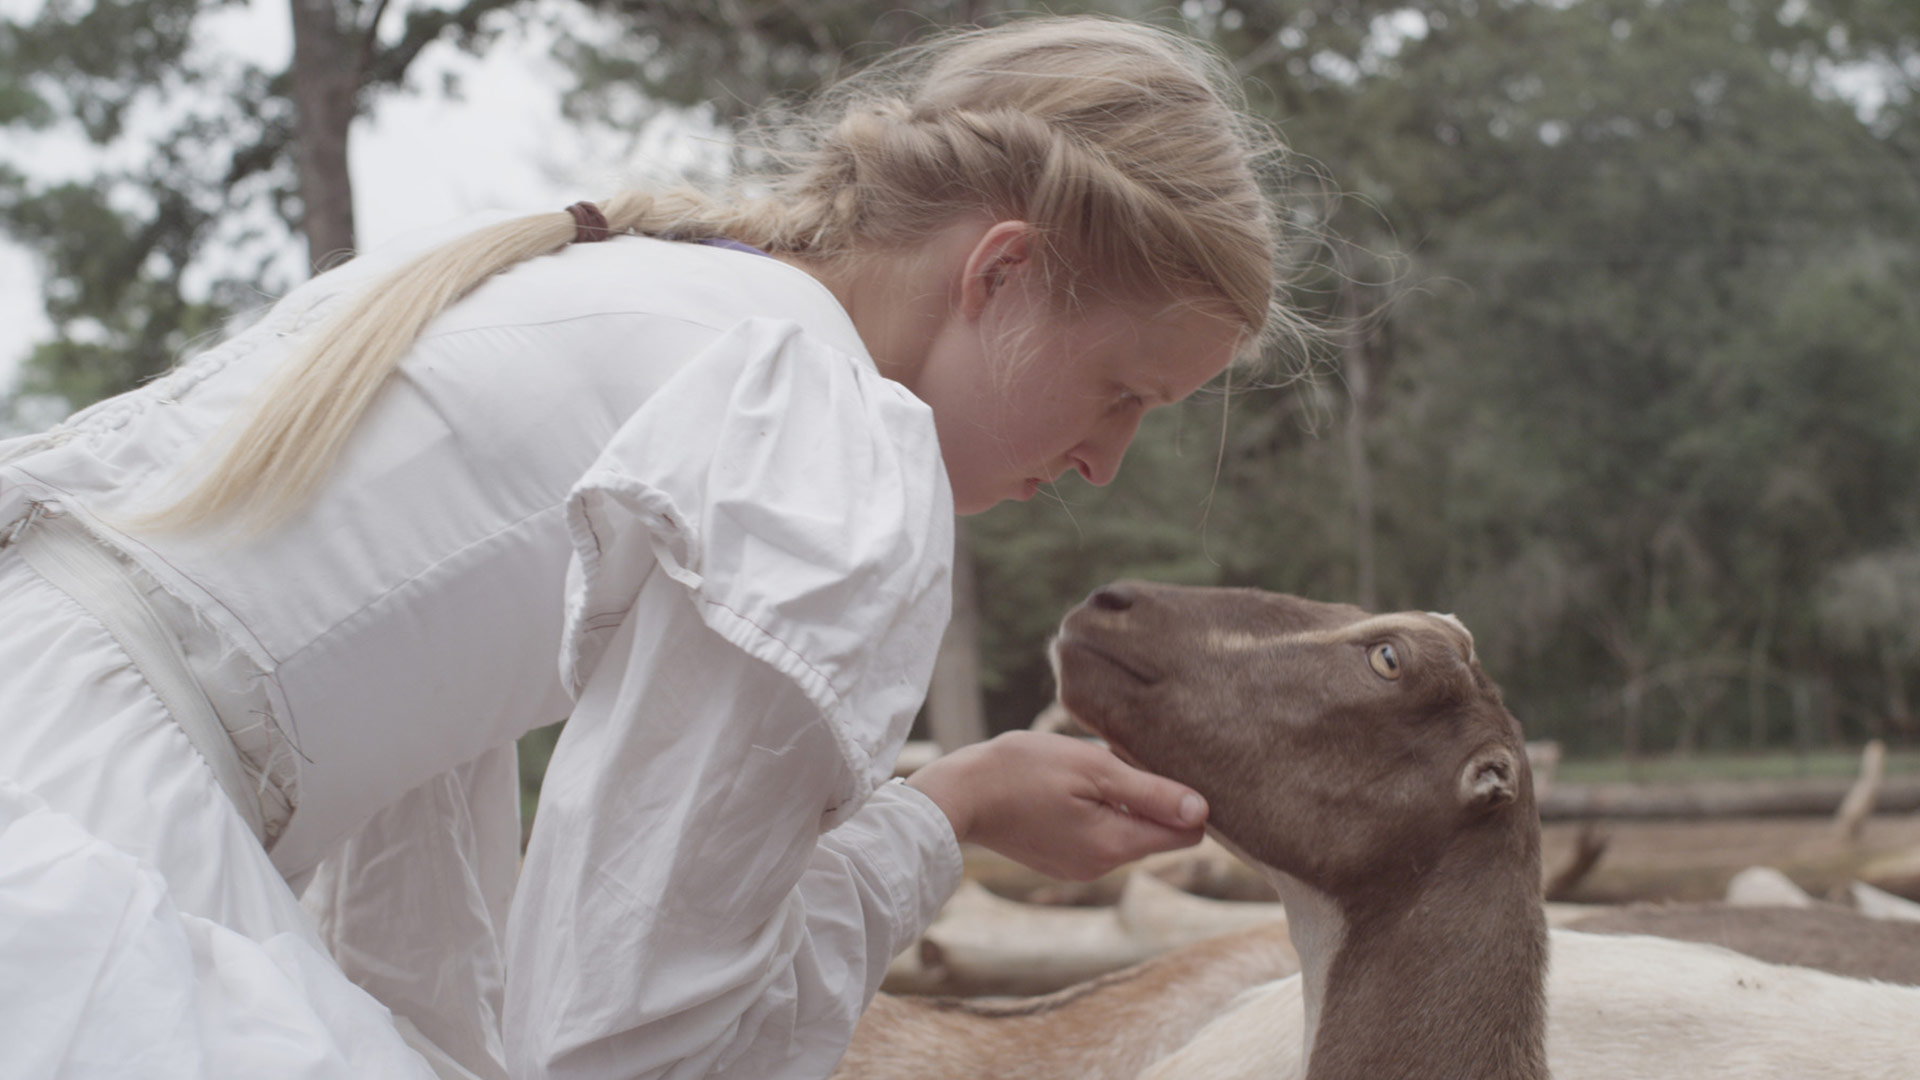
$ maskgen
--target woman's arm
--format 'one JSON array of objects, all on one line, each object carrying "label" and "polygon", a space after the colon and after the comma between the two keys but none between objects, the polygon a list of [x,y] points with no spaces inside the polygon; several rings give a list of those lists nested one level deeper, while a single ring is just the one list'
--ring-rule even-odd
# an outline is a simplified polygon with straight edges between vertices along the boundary
[{"label": "woman's arm", "polygon": [[983,842],[1048,873],[1084,879],[1142,854],[1197,841],[1199,824],[1157,824],[1148,813],[1179,822],[1187,788],[1129,768],[1103,750],[1070,738],[1016,733],[957,753],[916,774],[912,785],[885,785],[843,825],[822,835],[821,822],[846,768],[812,704],[783,676],[724,641],[700,620],[683,588],[655,572],[589,683],[550,766],[508,933],[507,1052],[512,1075],[530,1077],[825,1077],[839,1059],[892,956],[921,933],[960,879],[959,836]]},{"label": "woman's arm", "polygon": [[821,841],[822,818],[844,781],[842,757],[813,704],[786,677],[727,642],[704,624],[682,586],[655,572],[587,684],[552,760],[509,925],[506,1047],[512,1075],[532,1077],[699,1077],[730,1070],[757,1077],[824,1076],[836,1061],[888,958],[927,922],[958,878],[959,862],[951,831],[925,801],[879,800],[841,827],[863,832],[850,856]]}]

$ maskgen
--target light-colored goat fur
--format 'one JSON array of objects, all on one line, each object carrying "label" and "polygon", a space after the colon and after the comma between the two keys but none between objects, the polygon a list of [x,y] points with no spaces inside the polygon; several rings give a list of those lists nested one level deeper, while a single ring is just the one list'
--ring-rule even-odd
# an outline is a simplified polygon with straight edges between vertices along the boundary
[{"label": "light-colored goat fur", "polygon": [[1184,1043],[1228,1007],[1246,988],[1299,968],[1283,923],[1272,923],[1186,946],[1148,961],[1053,994],[1031,998],[967,999],[880,995],[864,1016],[833,1080],[1059,1080],[1130,1080],[1148,1065]]},{"label": "light-colored goat fur", "polygon": [[[1700,1080],[1712,1077],[1763,1080],[1909,1080],[1920,1074],[1920,989],[1852,979],[1803,968],[1770,965],[1721,948],[1652,937],[1599,935],[1553,930],[1548,983],[1547,1059],[1553,1080]],[[1305,1004],[1301,979],[1296,976],[1256,988],[1185,1046],[1142,1074],[1141,1080],[1297,1080],[1305,1075]]]}]

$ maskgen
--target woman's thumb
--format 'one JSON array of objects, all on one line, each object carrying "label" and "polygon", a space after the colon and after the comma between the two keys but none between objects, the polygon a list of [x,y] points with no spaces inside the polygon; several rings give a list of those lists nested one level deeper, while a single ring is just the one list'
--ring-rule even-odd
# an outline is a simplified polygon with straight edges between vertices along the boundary
[{"label": "woman's thumb", "polygon": [[1186,786],[1174,781],[1122,765],[1124,771],[1112,788],[1113,800],[1124,806],[1133,814],[1175,829],[1190,830],[1201,826],[1207,818],[1209,809],[1204,797]]}]

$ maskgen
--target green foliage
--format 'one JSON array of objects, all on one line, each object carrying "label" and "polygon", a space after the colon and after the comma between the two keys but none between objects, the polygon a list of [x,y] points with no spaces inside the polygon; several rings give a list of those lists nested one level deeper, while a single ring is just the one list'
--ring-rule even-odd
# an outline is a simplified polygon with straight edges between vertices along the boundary
[{"label": "green foliage", "polygon": [[[1302,156],[1299,245],[1314,254],[1290,296],[1328,329],[1305,379],[1211,396],[1150,417],[1119,481],[1103,491],[1075,483],[973,520],[991,714],[1002,727],[1024,724],[1052,692],[1041,649],[1062,610],[1118,576],[1259,587],[1461,614],[1529,731],[1581,750],[1642,753],[1920,736],[1907,688],[1920,674],[1911,581],[1920,539],[1920,293],[1919,6],[1905,0],[1554,0],[1190,0],[1174,9],[1135,3],[1064,5],[1187,22],[1237,61],[1255,100]],[[40,189],[0,169],[0,225],[48,254],[49,306],[61,338],[35,358],[35,378],[79,401],[149,373],[233,306],[246,274],[194,304],[178,300],[181,280],[236,205],[262,199],[296,216],[285,160],[292,119],[281,74],[182,72],[196,3],[121,0],[86,11],[56,3],[33,25],[0,25],[0,120],[18,129],[67,117],[102,137],[124,130],[144,88],[190,79],[224,87],[226,142],[199,116],[124,174]],[[574,115],[638,124],[657,103],[706,104],[726,123],[773,95],[808,91],[848,65],[941,24],[1003,17],[1013,4],[589,2],[615,33],[563,49],[581,77]],[[473,34],[494,1],[409,16],[404,41]],[[397,85],[410,52],[370,64],[368,85]],[[1871,108],[1843,98],[1838,85],[1871,87]]]},{"label": "green foliage", "polygon": [[[1828,7],[1791,26],[1757,5],[1696,2],[1491,5],[1463,1],[1405,5],[1340,2],[1203,7],[1229,53],[1250,57],[1290,140],[1350,193],[1327,221],[1371,257],[1334,247],[1300,300],[1320,312],[1374,311],[1371,321],[1328,324],[1366,370],[1363,419],[1379,606],[1458,611],[1530,732],[1613,752],[1917,734],[1903,694],[1920,656],[1839,643],[1835,626],[1890,623],[1873,603],[1893,557],[1920,541],[1920,503],[1911,480],[1920,459],[1920,367],[1914,357],[1920,194],[1912,156],[1891,133],[1911,130],[1911,76],[1887,72],[1887,104],[1865,121],[1813,76],[1825,65],[1913,52],[1916,21],[1871,4],[1878,42]],[[1165,430],[1148,429],[1115,492],[1068,515],[1043,505],[995,510],[976,532],[1000,723],[1023,723],[1051,691],[1043,667],[1017,659],[1038,649],[1057,613],[1115,572],[1258,585],[1343,601],[1358,596],[1355,474],[1343,446],[1352,417],[1344,362],[1325,357],[1319,378],[1237,399],[1208,534],[1209,564],[1185,507],[1209,489],[1208,468],[1175,475],[1156,469]],[[1384,51],[1378,21],[1396,11],[1422,12],[1425,32]]]},{"label": "green foliage", "polygon": [[[0,156],[0,232],[33,251],[41,264],[45,305],[55,336],[28,356],[20,393],[61,395],[75,408],[128,388],[166,369],[194,339],[216,330],[235,314],[290,286],[283,256],[304,212],[293,160],[297,124],[290,71],[271,71],[212,52],[202,40],[208,18],[235,0],[47,0],[29,20],[0,20],[0,124],[14,134],[45,129],[79,135],[96,150],[98,168],[80,180],[30,177],[31,139]],[[358,44],[357,105],[363,109],[374,91],[401,86],[412,61],[436,39],[479,50],[489,41],[481,20],[522,0],[469,0],[461,5],[393,11],[397,27],[389,38],[375,32],[388,4],[330,0],[340,28]]]}]

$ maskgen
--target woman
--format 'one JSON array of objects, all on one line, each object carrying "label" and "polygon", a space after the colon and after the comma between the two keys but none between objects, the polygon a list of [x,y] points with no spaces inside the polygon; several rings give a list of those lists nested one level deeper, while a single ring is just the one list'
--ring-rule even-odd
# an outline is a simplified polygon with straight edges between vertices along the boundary
[{"label": "woman", "polygon": [[[1253,171],[1259,154],[1213,60],[1173,35],[1102,20],[1032,20],[946,38],[866,72],[828,97],[819,126],[760,198],[645,192],[475,227],[359,259],[294,291],[258,324],[159,381],[0,449],[0,910],[0,967],[31,974],[0,990],[0,1040],[31,1075],[825,1076],[894,953],[919,933],[960,878],[957,841],[983,842],[1049,873],[1081,877],[1200,836],[1200,797],[1069,739],[1007,737],[943,759],[903,785],[884,782],[924,692],[946,613],[953,516],[1026,496],[1070,468],[1107,483],[1146,409],[1187,397],[1274,326],[1272,218]],[[518,860],[513,740],[565,717],[523,867]]]}]

